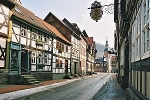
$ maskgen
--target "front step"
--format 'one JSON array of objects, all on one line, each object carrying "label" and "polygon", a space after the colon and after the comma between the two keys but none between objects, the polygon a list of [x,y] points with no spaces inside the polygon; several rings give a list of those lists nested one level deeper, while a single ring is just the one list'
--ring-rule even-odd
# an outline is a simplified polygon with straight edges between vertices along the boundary
[{"label": "front step", "polygon": [[23,79],[23,84],[28,85],[35,85],[40,84],[40,80],[39,82],[32,74],[23,74],[25,75],[21,75],[21,79]]}]

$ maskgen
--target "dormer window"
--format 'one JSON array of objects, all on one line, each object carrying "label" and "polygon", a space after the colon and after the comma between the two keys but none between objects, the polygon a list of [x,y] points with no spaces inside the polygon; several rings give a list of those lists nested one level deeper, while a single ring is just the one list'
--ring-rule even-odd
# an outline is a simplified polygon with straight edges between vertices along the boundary
[{"label": "dormer window", "polygon": [[15,11],[21,14],[21,11],[16,7],[15,6]]},{"label": "dormer window", "polygon": [[33,20],[35,19],[33,17],[29,17]]}]

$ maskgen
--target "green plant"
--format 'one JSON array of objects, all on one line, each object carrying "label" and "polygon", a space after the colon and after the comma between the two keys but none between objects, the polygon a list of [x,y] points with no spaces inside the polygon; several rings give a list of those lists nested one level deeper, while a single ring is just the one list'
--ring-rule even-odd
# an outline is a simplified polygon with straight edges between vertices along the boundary
[{"label": "green plant", "polygon": [[66,79],[71,79],[71,77],[67,74],[65,74],[63,78]]},{"label": "green plant", "polygon": [[43,64],[38,64],[38,69],[44,69],[42,68],[46,66]]},{"label": "green plant", "polygon": [[19,69],[19,66],[12,66],[11,69]]},{"label": "green plant", "polygon": [[58,53],[60,53],[64,52],[63,51],[62,47],[61,49],[60,47],[58,51],[60,52]]}]

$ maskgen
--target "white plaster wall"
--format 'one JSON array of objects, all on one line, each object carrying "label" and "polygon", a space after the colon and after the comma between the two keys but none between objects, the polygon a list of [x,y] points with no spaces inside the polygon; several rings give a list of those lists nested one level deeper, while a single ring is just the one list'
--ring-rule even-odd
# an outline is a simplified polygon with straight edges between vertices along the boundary
[{"label": "white plaster wall", "polygon": [[1,47],[5,48],[6,46],[6,39],[0,38],[0,43]]},{"label": "white plaster wall", "polygon": [[141,79],[142,83],[142,94],[145,94],[145,73],[146,72],[142,71],[142,81]]},{"label": "white plaster wall", "polygon": [[[16,35],[12,34],[12,38],[11,41],[18,43],[19,39],[19,36],[14,36]],[[18,42],[17,40],[18,38]]]},{"label": "white plaster wall", "polygon": [[4,26],[0,29],[0,32],[5,33],[7,34],[8,28]]},{"label": "white plaster wall", "polygon": [[150,72],[147,72],[147,84],[146,82],[147,86],[146,85],[147,89],[146,94],[149,99],[150,97]]},{"label": "white plaster wall", "polygon": [[4,60],[0,60],[0,66],[1,68],[4,67]]},{"label": "white plaster wall", "polygon": [[24,45],[26,45],[26,38],[22,37],[20,39],[20,43]]},{"label": "white plaster wall", "polygon": [[141,84],[140,75],[140,71],[136,72],[138,73],[138,91],[140,91],[140,82]]},{"label": "white plaster wall", "polygon": [[31,71],[36,71],[36,65],[31,65]]}]

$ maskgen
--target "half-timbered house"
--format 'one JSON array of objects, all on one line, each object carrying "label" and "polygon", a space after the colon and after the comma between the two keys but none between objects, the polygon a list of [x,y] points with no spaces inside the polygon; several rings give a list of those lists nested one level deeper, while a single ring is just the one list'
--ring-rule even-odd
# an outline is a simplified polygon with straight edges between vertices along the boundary
[{"label": "half-timbered house", "polygon": [[[19,80],[19,76],[25,74],[31,74],[31,72],[34,72],[34,76],[38,78],[38,80],[45,79],[52,79],[52,74],[51,76],[52,68],[52,46],[53,36],[54,34],[47,29],[43,24],[41,21],[41,19],[39,18],[33,13],[22,6],[18,3],[14,2],[15,4],[14,12],[11,19],[12,27],[11,31],[12,33],[10,39],[11,39],[10,43],[9,60],[8,66],[9,68],[9,83],[11,84]],[[40,76],[43,75],[43,72],[49,72],[44,74],[46,76]]]},{"label": "half-timbered house", "polygon": [[97,53],[95,45],[95,40],[94,42],[93,37],[89,37],[84,29],[83,33],[86,38],[87,42],[86,53],[86,59],[87,57],[86,62],[86,73],[89,74],[93,74],[95,63],[96,51]]},{"label": "half-timbered house", "polygon": [[[62,21],[53,14],[50,12],[45,18],[44,20],[56,28],[73,46],[74,41],[73,43],[71,42],[75,40],[74,39],[73,37],[72,39],[72,36],[73,30],[71,29]],[[74,63],[72,63],[72,58],[70,58],[70,62],[71,60],[70,65],[70,74],[73,75],[79,72],[78,71],[77,69],[79,68],[79,60],[77,63],[77,61]],[[75,53],[72,49],[72,47],[70,48],[68,48],[70,56],[73,57],[71,56],[77,52],[75,50]],[[56,47],[58,50],[62,48],[59,48],[59,46],[64,46],[58,41],[56,41]],[[79,58],[79,55],[77,50],[78,57],[77,55],[77,58]]]},{"label": "half-timbered house", "polygon": [[53,66],[52,70],[53,74],[53,79],[63,78],[64,74],[66,74],[70,73],[71,69],[70,71],[70,64],[71,48],[71,44],[57,29],[53,26],[44,21],[42,21],[45,26],[56,35],[56,36],[53,41],[53,59],[52,57]]},{"label": "half-timbered house", "polygon": [[87,41],[84,35],[82,34],[84,33],[81,33],[80,38],[81,38],[80,43],[80,66],[82,74],[82,75],[86,75],[86,61],[87,57],[86,59],[86,53]]},{"label": "half-timbered house", "polygon": [[1,75],[0,80],[0,84],[6,84],[7,82],[7,76],[6,76],[8,73],[8,67],[6,67],[6,65],[8,62],[6,58],[7,54],[7,49],[6,51],[7,47],[7,41],[8,43],[10,39],[9,38],[9,28],[11,27],[9,21],[10,18],[12,14],[13,9],[15,5],[11,2],[7,0],[0,0],[0,77]]},{"label": "half-timbered house", "polygon": [[80,49],[81,37],[80,39],[81,32],[77,24],[75,23],[71,23],[65,18],[64,17],[63,21],[73,32],[72,31],[71,37],[72,49],[71,62],[72,66],[71,64],[72,68],[73,66],[72,71],[74,71],[75,74],[81,75],[82,73],[81,63],[80,56]]}]

